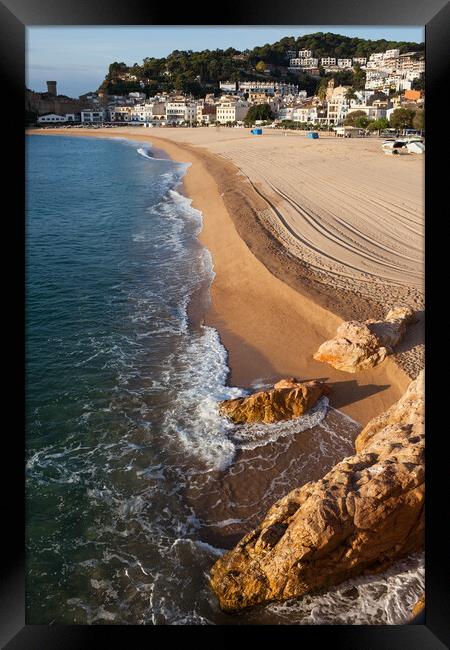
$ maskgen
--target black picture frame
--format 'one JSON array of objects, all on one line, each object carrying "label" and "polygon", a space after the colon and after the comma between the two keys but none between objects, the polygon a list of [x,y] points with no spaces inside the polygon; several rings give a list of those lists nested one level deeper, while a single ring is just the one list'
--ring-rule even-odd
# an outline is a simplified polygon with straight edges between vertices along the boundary
[{"label": "black picture frame", "polygon": [[[444,532],[445,511],[438,503],[445,493],[448,458],[441,452],[441,440],[448,435],[445,426],[432,426],[437,410],[445,408],[445,401],[439,401],[433,376],[433,343],[438,337],[431,337],[428,315],[433,306],[434,285],[446,283],[445,275],[433,275],[432,268],[438,258],[436,253],[430,254],[432,220],[442,220],[445,214],[438,201],[444,199],[446,169],[436,162],[443,142],[442,121],[446,106],[442,99],[448,79],[450,9],[445,0],[381,0],[357,3],[352,0],[327,0],[321,3],[300,2],[280,4],[261,0],[260,4],[233,0],[222,7],[214,23],[218,25],[272,25],[288,27],[294,25],[420,25],[426,29],[426,122],[427,144],[426,171],[426,284],[427,306],[426,330],[427,362],[426,400],[427,405],[426,576],[426,613],[414,621],[414,625],[392,626],[314,626],[263,628],[264,637],[277,634],[277,640],[292,632],[301,643],[331,643],[333,647],[370,650],[399,649],[437,650],[449,646],[450,635],[448,597],[447,538]],[[4,191],[1,198],[13,194],[12,208],[4,213],[3,225],[12,227],[12,232],[3,235],[5,243],[15,241],[13,271],[9,262],[4,274],[5,304],[14,306],[14,315],[24,324],[24,169],[25,161],[23,115],[25,80],[25,26],[37,25],[172,25],[176,16],[177,25],[212,25],[211,4],[208,10],[186,3],[175,11],[171,4],[149,3],[145,7],[137,0],[98,0],[94,3],[65,0],[4,0],[0,5],[0,64],[4,77],[3,116],[4,134],[7,138],[7,164],[3,173]],[[8,445],[3,457],[7,480],[3,495],[4,544],[0,610],[0,641],[7,650],[99,647],[114,642],[134,648],[150,641],[156,629],[142,626],[30,626],[25,624],[24,517],[25,512],[24,449],[24,367],[25,346],[22,326],[5,317],[7,328],[4,340],[16,343],[5,345],[4,353],[9,353],[7,396],[4,406],[13,416],[11,425],[3,430]],[[234,626],[221,628],[220,634],[226,644]],[[204,633],[209,640],[214,628],[206,627]],[[182,631],[189,635],[199,627]],[[18,398],[18,404],[12,409],[13,400]],[[176,628],[164,627],[174,634]]]}]

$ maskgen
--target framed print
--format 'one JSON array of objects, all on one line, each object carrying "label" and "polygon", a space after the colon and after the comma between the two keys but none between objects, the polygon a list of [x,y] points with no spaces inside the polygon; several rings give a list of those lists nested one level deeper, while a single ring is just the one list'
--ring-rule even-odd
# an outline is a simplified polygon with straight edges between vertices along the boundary
[{"label": "framed print", "polygon": [[[110,2],[88,7],[12,1],[2,3],[2,65],[7,83],[5,194],[11,198],[15,253],[17,289],[11,289],[24,325],[11,332],[12,367],[25,369],[14,381],[14,393],[25,397],[14,412],[25,412],[8,434],[6,518],[9,522],[2,600],[2,642],[6,648],[75,648],[119,635],[140,636],[163,630],[248,626],[269,633],[300,633],[304,641],[322,639],[350,648],[445,648],[448,640],[441,504],[444,455],[430,425],[439,408],[431,370],[434,337],[425,347],[425,323],[436,285],[430,265],[445,258],[429,251],[444,171],[434,161],[442,135],[442,90],[446,85],[448,9],[444,2],[306,7],[223,7],[215,25],[200,8],[142,8]],[[25,110],[25,125],[14,115]]]}]

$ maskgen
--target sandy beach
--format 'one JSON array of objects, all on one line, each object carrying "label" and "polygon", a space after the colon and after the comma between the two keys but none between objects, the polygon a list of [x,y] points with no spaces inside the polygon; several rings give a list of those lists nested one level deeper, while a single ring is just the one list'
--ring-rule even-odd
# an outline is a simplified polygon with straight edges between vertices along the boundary
[{"label": "sandy beach", "polygon": [[[419,156],[390,157],[383,155],[378,138],[345,140],[326,135],[316,140],[308,140],[300,133],[265,132],[264,137],[251,137],[248,130],[223,128],[171,129],[120,128],[87,130],[32,130],[36,133],[105,137],[123,137],[143,142],[148,141],[176,161],[191,163],[184,180],[185,192],[204,216],[201,240],[212,254],[215,276],[211,289],[211,303],[206,311],[194,305],[191,316],[217,328],[229,355],[230,384],[247,387],[292,375],[300,379],[326,378],[333,388],[329,403],[363,425],[397,401],[423,365],[423,312],[424,202],[423,159]],[[407,303],[419,311],[420,321],[411,327],[397,352],[375,369],[352,376],[312,360],[312,356],[322,342],[332,337],[342,320],[380,317],[395,303]]]}]

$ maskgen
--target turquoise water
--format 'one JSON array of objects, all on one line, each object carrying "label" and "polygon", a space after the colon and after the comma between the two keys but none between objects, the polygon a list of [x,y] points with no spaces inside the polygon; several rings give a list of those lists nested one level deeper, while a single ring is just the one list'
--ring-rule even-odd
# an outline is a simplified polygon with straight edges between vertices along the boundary
[{"label": "turquoise water", "polygon": [[[26,298],[27,406],[27,623],[226,624],[352,622],[361,610],[356,599],[337,589],[294,605],[271,606],[233,617],[221,613],[207,583],[208,569],[219,555],[253,525],[272,502],[293,487],[316,477],[314,466],[328,467],[352,452],[355,424],[327,411],[326,397],[299,423],[235,429],[217,415],[216,400],[243,394],[242,390],[227,385],[226,353],[215,330],[189,321],[188,307],[193,294],[206,302],[214,272],[209,252],[197,241],[202,216],[181,193],[180,182],[188,166],[162,158],[147,145],[115,139],[28,136],[27,141]],[[364,622],[396,622],[401,613],[398,603],[412,603],[423,579],[419,559],[413,558],[386,579],[356,583],[361,597],[371,604],[374,592],[389,615],[380,621],[380,604],[365,607]]]}]

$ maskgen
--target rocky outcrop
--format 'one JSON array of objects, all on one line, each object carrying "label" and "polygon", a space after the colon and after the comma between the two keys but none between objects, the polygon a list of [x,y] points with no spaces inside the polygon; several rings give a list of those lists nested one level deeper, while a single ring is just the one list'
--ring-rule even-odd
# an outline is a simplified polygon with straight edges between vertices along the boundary
[{"label": "rocky outcrop", "polygon": [[408,307],[396,307],[388,312],[384,321],[368,320],[364,322],[350,321],[342,323],[337,330],[335,337],[323,343],[314,355],[314,359],[329,364],[339,370],[354,373],[380,364],[393,350],[403,337],[409,323],[415,322],[414,311]]},{"label": "rocky outcrop", "polygon": [[322,395],[329,393],[329,387],[321,381],[309,381],[302,383],[293,379],[284,379],[275,384],[272,390],[257,392],[247,397],[226,400],[219,403],[219,412],[237,424],[261,422],[262,423],[272,423],[297,417],[302,415],[315,404]]},{"label": "rocky outcrop", "polygon": [[319,481],[310,482],[291,492],[272,506],[258,528],[247,535],[235,547],[216,562],[211,571],[211,585],[224,611],[234,611],[275,600],[284,600],[337,584],[359,574],[381,572],[395,560],[421,548],[424,540],[424,406],[423,370],[399,402],[385,413],[368,424],[357,439],[358,454],[344,459]]},{"label": "rocky outcrop", "polygon": [[425,609],[425,595],[422,595],[415,604],[411,612],[411,616],[410,619],[412,622],[415,618],[423,613]]}]

